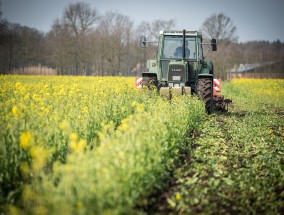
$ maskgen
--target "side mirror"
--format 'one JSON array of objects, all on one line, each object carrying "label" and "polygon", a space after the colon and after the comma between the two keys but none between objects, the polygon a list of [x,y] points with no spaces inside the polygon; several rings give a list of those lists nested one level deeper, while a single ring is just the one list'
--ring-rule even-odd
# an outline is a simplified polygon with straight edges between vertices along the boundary
[{"label": "side mirror", "polygon": [[145,48],[146,46],[146,37],[145,36],[141,36],[140,39],[140,46],[141,48]]},{"label": "side mirror", "polygon": [[216,39],[211,39],[211,43],[212,51],[217,51],[217,46]]}]

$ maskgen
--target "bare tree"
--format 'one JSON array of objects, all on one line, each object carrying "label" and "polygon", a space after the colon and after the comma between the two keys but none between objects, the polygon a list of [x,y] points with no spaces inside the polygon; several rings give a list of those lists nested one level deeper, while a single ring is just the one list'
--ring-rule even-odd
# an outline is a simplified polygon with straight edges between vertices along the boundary
[{"label": "bare tree", "polygon": [[151,22],[147,22],[143,21],[138,27],[137,30],[137,34],[144,35],[147,37],[147,40],[157,40],[159,33],[159,31],[166,29],[170,29],[176,26],[176,21],[172,19],[167,21],[158,19],[160,20],[155,20],[150,23]]},{"label": "bare tree", "polygon": [[93,24],[97,21],[99,17],[98,12],[96,9],[91,9],[90,5],[86,3],[82,2],[78,2],[80,3],[71,4],[65,9],[63,17],[64,21],[65,24],[72,29],[73,32],[76,36],[86,34],[87,32]]},{"label": "bare tree", "polygon": [[[136,33],[137,37],[136,38],[136,44],[139,44],[139,40],[140,36],[146,36],[148,42],[149,41],[158,41],[159,31],[166,29],[170,29],[175,27],[176,25],[176,21],[172,19],[167,21],[158,19],[160,20],[155,20],[151,22],[147,22],[143,21],[137,28]],[[145,64],[146,59],[152,58],[156,55],[157,51],[157,44],[153,43],[154,44],[149,43],[150,49],[145,49],[141,50],[138,46],[137,53],[141,54],[138,56],[139,60],[139,61],[142,67],[139,67],[143,70],[142,68]]]},{"label": "bare tree", "polygon": [[87,40],[86,38],[92,27],[99,19],[99,16],[97,10],[91,8],[89,4],[82,2],[78,2],[80,3],[71,4],[65,9],[63,17],[62,25],[65,25],[64,31],[67,27],[68,32],[70,32],[73,37],[71,37],[72,47],[71,51],[73,54],[73,61],[75,64],[75,74],[82,75],[86,74],[87,67],[87,63],[86,59],[87,59],[86,53],[89,48],[86,42]]},{"label": "bare tree", "polygon": [[53,63],[57,69],[59,75],[72,75],[73,70],[69,68],[75,63],[70,59],[74,59],[72,57],[73,50],[72,41],[70,29],[65,25],[61,23],[60,19],[56,19],[53,24],[51,30],[48,35],[48,39],[47,43],[50,50],[51,48],[51,54],[50,58]]},{"label": "bare tree", "polygon": [[5,26],[7,25],[7,21],[4,19],[2,17],[3,13],[2,10],[1,6],[2,8],[2,1],[0,0],[0,32],[4,31]]},{"label": "bare tree", "polygon": [[130,31],[131,31],[133,24],[132,20],[131,22],[129,18],[130,17],[125,16],[121,14],[117,14],[115,18],[115,24],[113,27],[113,32],[115,44],[114,45],[116,52],[115,51],[117,62],[116,68],[116,72],[122,73],[122,64],[125,59],[123,57],[129,48]]},{"label": "bare tree", "polygon": [[223,12],[218,14],[213,14],[204,21],[201,28],[201,32],[205,38],[209,39],[216,38],[218,45],[218,52],[214,53],[209,52],[207,57],[213,60],[214,64],[214,69],[216,77],[219,77],[226,80],[226,74],[227,70],[233,66],[234,62],[238,61],[237,50],[235,44],[238,38],[237,33],[237,28],[234,24],[230,17],[226,16]]},{"label": "bare tree", "polygon": [[205,20],[201,28],[201,30],[204,36],[210,39],[213,38],[217,39],[218,42],[237,42],[238,38],[237,33],[237,28],[234,24],[230,17],[226,16],[223,12],[218,14],[213,14],[208,18]]},{"label": "bare tree", "polygon": [[2,1],[0,0],[0,21],[2,18],[3,13],[2,10]]},{"label": "bare tree", "polygon": [[[133,23],[128,17],[121,14],[112,12],[108,12],[105,16],[102,17],[100,24],[96,33],[98,38],[100,38],[100,43],[97,45],[100,50],[99,53],[100,53],[99,58],[100,58],[99,62],[101,70],[104,74],[102,75],[116,75],[122,72],[126,74],[129,68],[129,63],[125,54],[129,55],[131,34]],[[124,63],[126,60],[126,66]]]}]

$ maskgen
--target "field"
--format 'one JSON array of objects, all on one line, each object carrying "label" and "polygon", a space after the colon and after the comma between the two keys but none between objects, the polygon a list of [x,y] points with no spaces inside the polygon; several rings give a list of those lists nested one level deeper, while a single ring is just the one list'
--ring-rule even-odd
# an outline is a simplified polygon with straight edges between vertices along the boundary
[{"label": "field", "polygon": [[194,97],[178,97],[170,101],[158,96],[156,92],[140,91],[134,85],[134,78],[116,77],[50,77],[28,76],[0,76],[0,103],[1,107],[0,142],[0,211],[12,214],[127,214],[178,213],[182,214],[207,213],[281,214],[284,210],[284,148],[283,144],[284,104],[284,80],[237,79],[224,84],[224,95],[233,98],[234,105],[228,113],[218,113],[208,116],[205,112],[203,103]]},{"label": "field", "polygon": [[158,199],[159,207],[155,210],[166,212],[174,212],[174,214],[197,214],[201,213],[208,214],[284,214],[284,133],[283,129],[284,121],[284,80],[236,79],[224,86],[224,93],[227,97],[232,98],[234,103],[228,113],[216,113],[206,118],[201,130],[193,133],[190,150],[185,153],[184,163],[175,170],[174,177],[169,189],[160,194],[164,199]]}]

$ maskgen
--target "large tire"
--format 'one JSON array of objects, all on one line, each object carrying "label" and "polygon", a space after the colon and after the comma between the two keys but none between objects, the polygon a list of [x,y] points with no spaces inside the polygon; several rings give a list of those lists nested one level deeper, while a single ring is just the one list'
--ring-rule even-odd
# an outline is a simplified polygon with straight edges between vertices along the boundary
[{"label": "large tire", "polygon": [[202,78],[198,79],[196,88],[197,90],[197,94],[205,103],[205,107],[208,114],[211,114],[213,110],[213,87],[212,78]]}]

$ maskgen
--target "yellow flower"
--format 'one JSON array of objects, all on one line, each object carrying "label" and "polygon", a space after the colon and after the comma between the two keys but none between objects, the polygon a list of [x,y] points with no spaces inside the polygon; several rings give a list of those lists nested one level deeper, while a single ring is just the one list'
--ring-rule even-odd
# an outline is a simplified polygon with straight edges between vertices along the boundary
[{"label": "yellow flower", "polygon": [[66,132],[70,132],[70,127],[69,123],[65,120],[61,122],[59,126],[60,128],[61,129]]},{"label": "yellow flower", "polygon": [[47,163],[48,159],[50,156],[50,152],[42,147],[40,146],[33,146],[30,151],[33,163],[32,167],[35,172],[39,172]]},{"label": "yellow flower", "polygon": [[81,152],[85,150],[87,146],[86,140],[82,139],[81,139],[78,144],[78,150]]},{"label": "yellow flower", "polygon": [[131,105],[133,107],[137,109],[135,110],[139,113],[143,112],[144,110],[145,105],[146,104],[142,103],[141,104],[135,101],[133,101]]},{"label": "yellow flower", "polygon": [[129,121],[128,118],[126,118],[122,120],[121,123],[122,124],[118,127],[118,131],[119,130],[124,132],[128,130],[129,126],[128,125]]},{"label": "yellow flower", "polygon": [[83,207],[83,203],[82,202],[78,202],[76,206],[77,206],[78,209],[82,209]]},{"label": "yellow flower", "polygon": [[71,133],[70,136],[71,141],[77,141],[78,139],[78,134],[74,133]]},{"label": "yellow flower", "polygon": [[135,101],[133,101],[131,105],[132,107],[136,107],[139,103],[138,103]]},{"label": "yellow flower", "polygon": [[21,84],[20,82],[16,82],[15,87],[18,88],[22,85]]},{"label": "yellow flower", "polygon": [[177,193],[175,196],[176,200],[179,201],[180,201],[182,197],[180,193]]},{"label": "yellow flower", "polygon": [[33,139],[33,137],[31,133],[29,132],[23,132],[20,137],[20,145],[23,149],[27,149],[31,146]]},{"label": "yellow flower", "polygon": [[20,113],[20,112],[17,106],[13,106],[12,111],[13,115],[19,115]]},{"label": "yellow flower", "polygon": [[89,112],[88,107],[87,108],[86,106],[82,108],[82,112],[84,113],[88,113]]},{"label": "yellow flower", "polygon": [[136,106],[138,107],[136,109],[138,113],[142,113],[144,110],[145,105],[146,104],[142,103]]},{"label": "yellow flower", "polygon": [[81,138],[79,142],[73,140],[72,139],[70,143],[70,147],[75,153],[79,153],[84,152],[87,146],[86,140],[82,139]]}]

